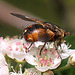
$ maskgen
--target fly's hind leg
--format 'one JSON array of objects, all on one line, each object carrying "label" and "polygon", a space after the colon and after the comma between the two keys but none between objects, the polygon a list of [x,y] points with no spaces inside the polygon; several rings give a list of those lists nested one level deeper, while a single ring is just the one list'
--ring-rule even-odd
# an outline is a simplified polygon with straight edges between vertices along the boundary
[{"label": "fly's hind leg", "polygon": [[61,48],[61,38],[57,44],[57,46],[60,46]]},{"label": "fly's hind leg", "polygon": [[[59,53],[57,48],[58,44],[56,46],[55,40],[54,43],[55,49],[57,53],[61,59],[62,61],[62,58],[60,54]],[[60,43],[60,45],[61,45],[61,44]]]}]

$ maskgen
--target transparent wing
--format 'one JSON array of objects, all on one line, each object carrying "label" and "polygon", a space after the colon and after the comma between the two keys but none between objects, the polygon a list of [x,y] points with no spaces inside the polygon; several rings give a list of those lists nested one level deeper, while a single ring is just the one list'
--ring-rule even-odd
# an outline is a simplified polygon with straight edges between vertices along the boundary
[{"label": "transparent wing", "polygon": [[30,17],[19,14],[13,13],[9,13],[12,15],[22,19],[26,21],[35,22],[42,24],[45,22],[35,19],[31,18]]}]

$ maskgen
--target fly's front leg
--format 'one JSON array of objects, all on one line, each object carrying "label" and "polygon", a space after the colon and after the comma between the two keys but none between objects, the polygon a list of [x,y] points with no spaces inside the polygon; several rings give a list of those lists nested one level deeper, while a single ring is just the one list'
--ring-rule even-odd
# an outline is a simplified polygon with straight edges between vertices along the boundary
[{"label": "fly's front leg", "polygon": [[40,54],[38,55],[41,55],[41,53],[47,42],[46,41],[40,51]]},{"label": "fly's front leg", "polygon": [[27,49],[29,49],[32,45],[34,43],[33,41]]}]

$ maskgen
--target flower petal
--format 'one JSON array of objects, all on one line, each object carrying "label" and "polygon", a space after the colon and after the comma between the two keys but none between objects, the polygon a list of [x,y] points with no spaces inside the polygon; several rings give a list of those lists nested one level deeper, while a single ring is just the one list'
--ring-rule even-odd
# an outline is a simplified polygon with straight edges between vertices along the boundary
[{"label": "flower petal", "polygon": [[61,63],[61,59],[59,58],[60,59],[56,59],[55,58],[54,63],[52,67],[50,67],[50,69],[54,69],[58,67]]},{"label": "flower petal", "polygon": [[75,54],[75,49],[68,49],[70,50],[66,53],[70,55]]},{"label": "flower petal", "polygon": [[0,53],[0,67],[5,66],[8,64],[6,63],[4,55]]},{"label": "flower petal", "polygon": [[37,65],[38,64],[34,61],[36,60],[35,57],[32,57],[34,56],[28,53],[25,55],[25,59],[29,64],[33,65]]},{"label": "flower petal", "polygon": [[42,72],[44,72],[50,69],[50,67],[46,66],[43,67],[35,66],[36,69]]},{"label": "flower petal", "polygon": [[40,45],[44,45],[44,42],[36,41],[38,42],[34,42],[35,46],[38,47]]},{"label": "flower petal", "polygon": [[16,50],[13,54],[14,58],[19,61],[23,61],[25,56],[25,53],[23,52],[16,52]]},{"label": "flower petal", "polygon": [[7,66],[4,66],[0,68],[0,75],[9,75],[9,70]]}]

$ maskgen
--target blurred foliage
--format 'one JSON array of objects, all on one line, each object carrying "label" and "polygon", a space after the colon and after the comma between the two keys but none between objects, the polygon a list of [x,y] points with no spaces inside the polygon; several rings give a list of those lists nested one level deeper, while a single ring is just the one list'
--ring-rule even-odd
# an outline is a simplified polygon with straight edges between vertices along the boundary
[{"label": "blurred foliage", "polygon": [[64,70],[61,72],[56,73],[55,75],[75,75],[75,68],[70,68],[66,70]]},{"label": "blurred foliage", "polygon": [[[71,9],[72,7],[75,8],[75,0],[3,0],[9,2],[11,4],[15,5],[15,6],[31,13],[38,16],[43,19],[48,20],[46,21],[51,21],[51,22],[56,24],[60,26],[60,27],[66,29],[64,30],[70,31],[74,33],[70,27],[67,27],[68,23],[65,22],[64,24],[64,18],[65,14],[64,16],[66,8],[66,7],[70,7],[67,9]],[[1,36],[5,36],[10,35],[10,36],[17,35],[20,33],[19,30],[18,30],[15,28],[8,26],[2,26],[5,25],[1,23],[0,26],[0,34]],[[71,68],[73,69],[68,69],[61,72],[56,73],[55,75],[75,75],[75,68]],[[72,36],[66,36],[66,38],[65,38],[67,42],[68,42],[73,45],[72,46],[71,48],[75,48],[75,43],[74,45],[75,41],[75,34],[70,35]],[[67,58],[65,61],[64,59],[61,65],[62,66],[66,64]]]},{"label": "blurred foliage", "polygon": [[[73,68],[69,68],[60,72],[55,73],[55,75],[74,75],[75,73],[74,69],[75,70],[74,66]],[[62,60],[61,64],[58,68],[65,66],[67,64],[68,58],[63,60]]]},{"label": "blurred foliage", "polygon": [[70,35],[72,36],[66,36],[65,38],[66,42],[72,45],[71,48],[72,50],[72,48],[75,49],[75,34]]},{"label": "blurred foliage", "polygon": [[[23,1],[17,0],[5,0],[16,6],[19,8],[20,8],[33,14],[39,16],[39,17],[48,21],[50,21],[59,25],[61,24],[62,18],[61,19],[59,18],[64,16],[60,14],[64,13],[63,12],[63,8],[61,3],[61,6],[58,1],[52,0],[21,0]],[[55,1],[55,2],[54,3],[54,1]]]},{"label": "blurred foliage", "polygon": [[0,38],[2,36],[3,37],[10,36],[11,37],[15,35],[19,35],[21,33],[19,29],[16,28],[5,23],[1,21],[0,22]]},{"label": "blurred foliage", "polygon": [[[67,18],[66,18],[69,11],[70,9],[72,12],[69,13],[69,15],[70,17],[75,7],[75,1],[73,0],[68,0],[70,1],[66,0],[21,0],[23,1],[17,0],[4,0],[7,1],[12,4],[19,8],[20,8],[33,14],[38,16],[43,19],[47,21],[52,21],[50,22],[54,23],[64,29],[73,33],[74,33],[75,30],[73,29],[71,29],[73,28],[68,25],[70,25],[69,20],[67,22]],[[74,19],[72,17],[70,18]]]}]

